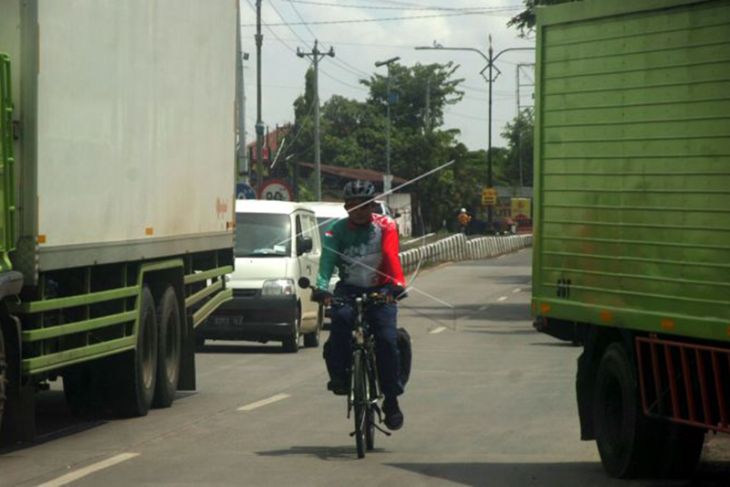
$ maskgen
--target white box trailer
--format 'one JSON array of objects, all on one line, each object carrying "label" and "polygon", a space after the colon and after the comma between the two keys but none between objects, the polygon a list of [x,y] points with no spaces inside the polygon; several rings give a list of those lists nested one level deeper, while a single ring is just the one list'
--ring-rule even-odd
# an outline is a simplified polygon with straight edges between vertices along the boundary
[{"label": "white box trailer", "polygon": [[4,55],[3,192],[0,297],[8,302],[6,313],[0,312],[0,356],[8,365],[0,370],[8,385],[0,393],[0,418],[5,438],[32,436],[33,391],[39,383],[62,376],[68,403],[75,409],[110,406],[126,415],[143,415],[151,405],[169,406],[177,388],[194,389],[194,327],[230,296],[221,277],[232,270],[236,80],[237,4],[229,0],[0,0],[0,50]]}]

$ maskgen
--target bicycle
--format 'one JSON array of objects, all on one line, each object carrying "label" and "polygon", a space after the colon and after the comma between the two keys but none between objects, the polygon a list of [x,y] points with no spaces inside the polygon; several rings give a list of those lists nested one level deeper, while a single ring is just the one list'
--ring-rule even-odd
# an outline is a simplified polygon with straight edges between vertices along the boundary
[{"label": "bicycle", "polygon": [[[368,306],[390,302],[386,295],[379,293],[371,293],[362,295],[343,297],[332,297],[332,304],[355,303],[355,319],[352,325],[352,340],[351,344],[352,356],[349,370],[347,404],[347,418],[353,417],[355,429],[350,435],[355,437],[358,458],[364,458],[366,450],[371,452],[374,448],[376,429],[388,436],[392,434],[377,425],[382,421],[382,414],[378,401],[383,398],[379,385],[375,352],[375,339],[369,330],[369,326],[365,317],[365,311]],[[310,287],[309,279],[301,277],[298,283],[303,288]],[[374,421],[377,415],[378,422]]]}]

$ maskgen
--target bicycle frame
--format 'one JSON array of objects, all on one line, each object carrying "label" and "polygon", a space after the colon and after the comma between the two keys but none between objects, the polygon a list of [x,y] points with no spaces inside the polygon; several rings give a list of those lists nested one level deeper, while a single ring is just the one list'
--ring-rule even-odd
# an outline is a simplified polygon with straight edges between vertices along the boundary
[{"label": "bicycle frame", "polygon": [[370,332],[368,323],[364,318],[364,303],[363,298],[359,297],[355,299],[356,311],[356,318],[353,325],[351,347],[352,351],[352,355],[350,363],[349,386],[347,418],[349,419],[354,403],[354,379],[353,375],[355,370],[354,363],[356,352],[360,352],[364,359],[367,378],[366,384],[367,388],[368,403],[372,405],[382,398],[378,379],[376,358],[375,357],[375,342],[374,337]]}]

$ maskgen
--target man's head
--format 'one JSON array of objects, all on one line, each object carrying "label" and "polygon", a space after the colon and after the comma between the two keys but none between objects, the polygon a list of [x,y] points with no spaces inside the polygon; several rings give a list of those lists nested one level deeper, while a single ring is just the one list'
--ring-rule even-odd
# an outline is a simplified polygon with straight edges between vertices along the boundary
[{"label": "man's head", "polygon": [[370,222],[374,204],[374,198],[376,193],[374,185],[368,181],[355,180],[347,183],[343,190],[343,199],[345,202],[345,208],[348,212],[350,221],[355,224],[360,225],[366,224]]}]

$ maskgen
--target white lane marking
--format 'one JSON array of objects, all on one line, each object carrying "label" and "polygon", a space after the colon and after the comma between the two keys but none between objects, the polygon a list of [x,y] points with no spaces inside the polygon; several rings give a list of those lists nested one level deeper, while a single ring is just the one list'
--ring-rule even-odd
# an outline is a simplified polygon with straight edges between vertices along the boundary
[{"label": "white lane marking", "polygon": [[250,411],[257,408],[285,399],[289,398],[290,396],[289,394],[281,393],[265,399],[237,408],[238,411]]},{"label": "white lane marking", "polygon": [[441,326],[434,329],[429,332],[431,334],[437,334],[442,332],[446,330],[446,327]]},{"label": "white lane marking", "polygon": [[39,485],[38,487],[59,487],[70,483],[103,469],[113,466],[117,464],[131,459],[140,455],[139,453],[123,453],[69,473],[62,476]]},{"label": "white lane marking", "polygon": [[488,309],[489,305],[484,305],[480,307],[479,306],[478,311],[483,311],[487,309]]},{"label": "white lane marking", "polygon": [[498,298],[497,301],[502,302],[508,299],[507,296],[502,296]]},{"label": "white lane marking", "polygon": [[517,288],[512,291],[514,293],[518,293],[522,291],[522,289],[521,288]]}]

